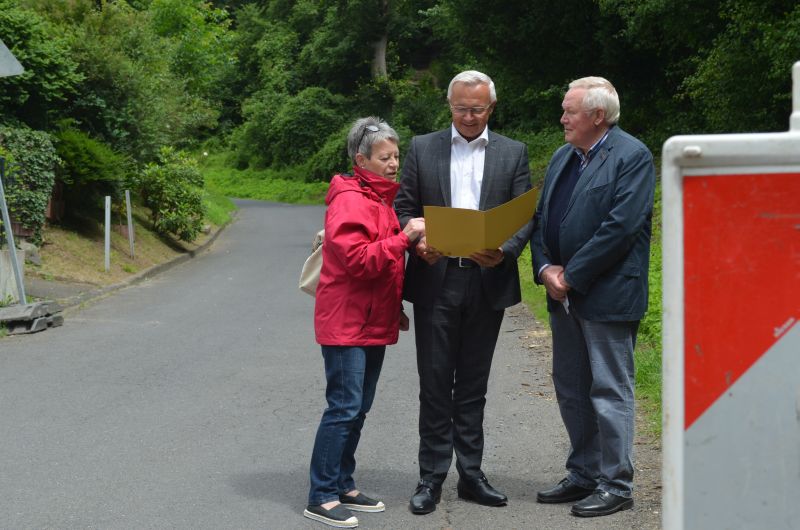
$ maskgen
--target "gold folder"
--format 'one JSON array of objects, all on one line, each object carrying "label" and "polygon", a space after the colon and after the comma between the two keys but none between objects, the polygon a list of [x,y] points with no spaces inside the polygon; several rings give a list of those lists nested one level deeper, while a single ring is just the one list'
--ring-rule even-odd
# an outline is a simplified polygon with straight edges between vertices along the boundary
[{"label": "gold folder", "polygon": [[459,256],[466,257],[478,251],[486,249],[496,249],[532,219],[536,208],[538,193],[536,189],[531,190],[501,205],[485,211],[457,208],[430,206],[424,206],[427,244],[447,256]]}]

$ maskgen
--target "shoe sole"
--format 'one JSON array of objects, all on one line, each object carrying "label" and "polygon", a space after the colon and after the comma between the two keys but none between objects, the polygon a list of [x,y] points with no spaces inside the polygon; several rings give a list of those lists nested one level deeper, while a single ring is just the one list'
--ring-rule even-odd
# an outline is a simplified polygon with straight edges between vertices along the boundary
[{"label": "shoe sole", "polygon": [[571,513],[576,516],[581,517],[593,517],[610,515],[618,512],[630,509],[635,505],[633,499],[628,500],[630,501],[621,504],[613,509],[600,512],[598,511],[585,511],[575,510],[573,506]]},{"label": "shoe sole", "polygon": [[579,501],[589,496],[593,493],[593,489],[584,494],[578,494],[567,497],[552,498],[542,497],[537,493],[537,502],[545,504],[556,504]]},{"label": "shoe sole", "polygon": [[458,491],[458,497],[464,500],[472,502],[483,506],[498,507],[504,506],[508,504],[507,499],[503,501],[499,501],[495,503],[487,503],[479,502],[475,497],[470,494],[460,491]]},{"label": "shoe sole", "polygon": [[385,512],[385,505],[379,501],[378,504],[373,506],[347,503],[342,503],[342,506],[351,510],[351,511],[371,513]]},{"label": "shoe sole", "polygon": [[304,517],[326,524],[333,527],[340,528],[354,528],[358,527],[358,521],[354,516],[355,522],[340,521],[333,519],[331,519],[321,515],[315,514],[307,510],[304,510]]}]

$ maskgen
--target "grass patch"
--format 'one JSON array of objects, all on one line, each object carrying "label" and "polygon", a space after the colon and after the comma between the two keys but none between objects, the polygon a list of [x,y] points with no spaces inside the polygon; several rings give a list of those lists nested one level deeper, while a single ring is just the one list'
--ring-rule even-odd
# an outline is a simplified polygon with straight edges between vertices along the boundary
[{"label": "grass patch", "polygon": [[229,222],[232,216],[232,212],[236,210],[236,205],[228,197],[223,194],[206,190],[205,194],[203,198],[203,202],[206,212],[206,217],[213,225],[221,226]]},{"label": "grass patch", "polygon": [[549,326],[549,320],[546,299],[546,292],[543,286],[536,284],[533,279],[532,260],[528,244],[523,251],[518,260],[522,297],[523,301],[537,320],[546,324]]},{"label": "grass patch", "polygon": [[207,189],[212,193],[222,196],[301,204],[319,204],[323,202],[329,186],[329,182],[303,182],[293,179],[285,178],[289,174],[271,169],[249,169],[240,170],[226,166],[227,153],[220,153],[203,157],[201,164],[201,171],[205,179]]}]

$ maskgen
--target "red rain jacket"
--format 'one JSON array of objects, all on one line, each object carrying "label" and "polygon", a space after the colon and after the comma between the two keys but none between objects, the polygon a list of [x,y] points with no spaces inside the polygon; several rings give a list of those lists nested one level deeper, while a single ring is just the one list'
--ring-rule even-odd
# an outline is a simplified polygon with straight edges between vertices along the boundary
[{"label": "red rain jacket", "polygon": [[316,293],[315,316],[316,339],[319,344],[331,346],[372,346],[394,344],[398,340],[404,272],[404,257],[411,240],[401,230],[392,205],[399,187],[397,183],[361,168],[354,167],[354,176],[334,175],[326,197],[325,236],[323,246],[323,263]]}]

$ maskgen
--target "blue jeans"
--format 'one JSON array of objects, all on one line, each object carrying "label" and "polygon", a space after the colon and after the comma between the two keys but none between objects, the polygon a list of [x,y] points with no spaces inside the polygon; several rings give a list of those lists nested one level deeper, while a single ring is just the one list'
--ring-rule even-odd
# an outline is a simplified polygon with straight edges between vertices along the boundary
[{"label": "blue jeans", "polygon": [[594,488],[624,497],[632,497],[634,470],[632,460],[634,429],[634,351],[638,322],[596,322],[582,319],[573,311],[568,315],[560,306],[550,317],[553,340],[553,379],[561,415],[571,442],[571,448],[566,465],[570,482],[583,488]]},{"label": "blue jeans", "polygon": [[356,489],[352,475],[356,467],[355,453],[366,416],[372,405],[385,353],[385,346],[362,347],[356,346],[322,346],[327,384],[326,395],[328,406],[323,413],[316,436],[310,466],[310,481],[309,504],[317,505],[340,499],[340,495]]}]

